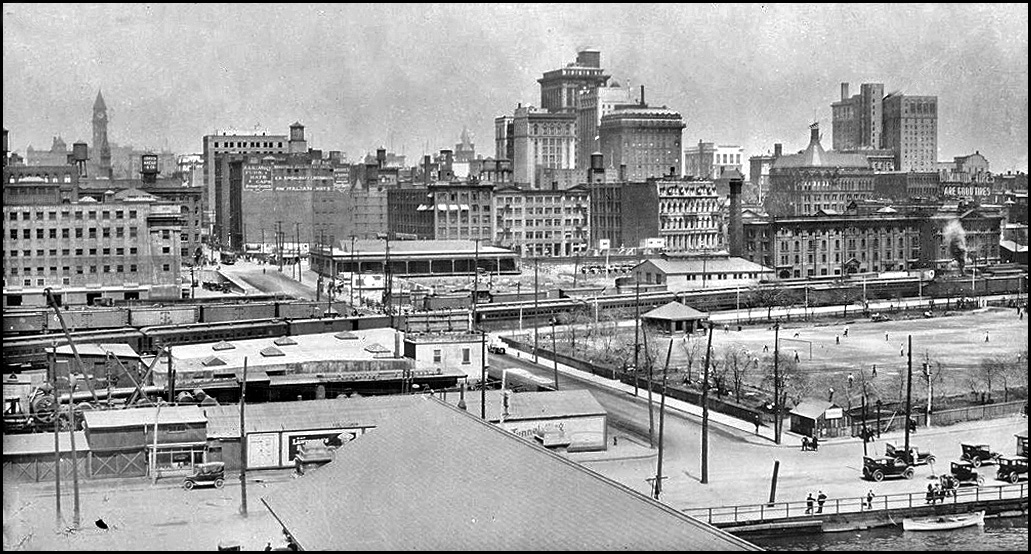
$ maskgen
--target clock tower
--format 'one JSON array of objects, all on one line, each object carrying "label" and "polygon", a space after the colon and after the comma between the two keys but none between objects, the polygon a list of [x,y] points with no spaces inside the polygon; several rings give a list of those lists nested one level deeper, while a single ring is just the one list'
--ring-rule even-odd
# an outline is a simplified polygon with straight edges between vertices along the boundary
[{"label": "clock tower", "polygon": [[96,177],[103,177],[112,178],[111,151],[108,139],[107,125],[108,121],[107,109],[101,92],[98,92],[93,109],[92,129],[93,131],[93,143],[94,157],[98,159]]}]

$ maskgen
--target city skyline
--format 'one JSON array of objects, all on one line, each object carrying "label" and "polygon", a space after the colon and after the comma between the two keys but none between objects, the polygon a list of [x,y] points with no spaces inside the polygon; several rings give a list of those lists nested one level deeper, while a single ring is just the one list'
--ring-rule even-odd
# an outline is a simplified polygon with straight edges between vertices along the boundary
[{"label": "city skyline", "polygon": [[517,104],[540,105],[539,77],[574,60],[578,48],[600,49],[602,66],[622,86],[646,86],[648,104],[668,106],[684,116],[683,146],[703,141],[742,145],[746,156],[768,152],[779,141],[787,154],[806,147],[808,123],[819,122],[830,144],[831,103],[838,99],[840,83],[884,82],[886,92],[939,96],[938,160],[981,151],[996,171],[1027,170],[1027,5],[762,6],[588,5],[349,5],[273,6],[93,5],[65,6],[9,4],[4,7],[4,127],[11,132],[12,149],[23,154],[27,146],[46,150],[56,135],[68,142],[89,141],[93,98],[102,90],[110,112],[109,141],[123,145],[198,154],[203,136],[217,132],[285,134],[291,122],[303,122],[312,148],[346,151],[352,160],[381,146],[413,158],[455,145],[464,126],[472,132],[478,155],[493,156],[493,118],[511,113]]}]

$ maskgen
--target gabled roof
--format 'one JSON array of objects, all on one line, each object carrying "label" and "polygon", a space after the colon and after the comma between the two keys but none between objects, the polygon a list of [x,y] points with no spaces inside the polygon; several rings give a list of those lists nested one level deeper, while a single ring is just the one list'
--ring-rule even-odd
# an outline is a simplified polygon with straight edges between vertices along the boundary
[{"label": "gabled roof", "polygon": [[828,409],[838,407],[830,402],[813,399],[806,399],[791,410],[790,414],[798,415],[810,419],[816,419],[823,415]]},{"label": "gabled roof", "polygon": [[336,452],[334,461],[301,479],[281,483],[261,500],[303,550],[370,550],[709,550],[754,549],[753,545],[695,519],[461,410],[429,397],[407,395],[405,404],[392,412],[382,424]]},{"label": "gabled roof", "polygon": [[152,407],[109,410],[91,410],[83,412],[87,429],[153,426],[156,416],[160,425],[183,423],[201,423],[206,424],[206,419],[201,409],[196,406],[178,406],[164,405],[159,408]]},{"label": "gabled roof", "polygon": [[694,309],[675,301],[671,301],[665,305],[641,315],[642,319],[652,319],[672,321],[678,321],[704,319],[708,319],[708,314]]},{"label": "gabled roof", "polygon": [[742,258],[734,257],[719,257],[709,258],[693,257],[691,258],[649,259],[642,263],[650,263],[667,275],[696,274],[704,273],[708,274],[719,273],[758,273],[771,272],[772,270],[761,265]]}]

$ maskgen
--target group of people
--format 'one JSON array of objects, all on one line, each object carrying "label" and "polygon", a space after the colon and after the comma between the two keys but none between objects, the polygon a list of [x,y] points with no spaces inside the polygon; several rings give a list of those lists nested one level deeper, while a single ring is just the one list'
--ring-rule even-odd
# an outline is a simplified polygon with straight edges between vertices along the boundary
[{"label": "group of people", "polygon": [[810,450],[813,451],[818,451],[818,438],[814,435],[813,437],[803,436],[802,441],[801,450],[804,451]]},{"label": "group of people", "polygon": [[818,495],[814,498],[811,492],[807,493],[805,514],[813,514],[814,501],[816,502],[817,508],[815,513],[823,513],[823,508],[828,496],[822,491],[818,491]]},{"label": "group of people", "polygon": [[938,502],[943,502],[948,496],[957,496],[958,481],[950,475],[943,475],[940,484],[928,484],[926,495],[926,502],[930,504],[934,504]]}]

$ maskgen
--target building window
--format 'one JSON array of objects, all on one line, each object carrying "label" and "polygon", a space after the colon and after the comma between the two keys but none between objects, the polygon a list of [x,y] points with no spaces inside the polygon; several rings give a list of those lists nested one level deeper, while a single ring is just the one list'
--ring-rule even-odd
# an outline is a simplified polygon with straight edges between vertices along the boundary
[{"label": "building window", "polygon": [[462,348],[462,365],[466,365],[471,363],[471,353],[470,348]]},{"label": "building window", "polygon": [[163,271],[167,272],[170,271],[170,264],[163,264],[162,267],[162,271]]},{"label": "building window", "polygon": [[433,352],[433,363],[440,363],[442,358],[442,353],[441,349],[434,349]]}]

